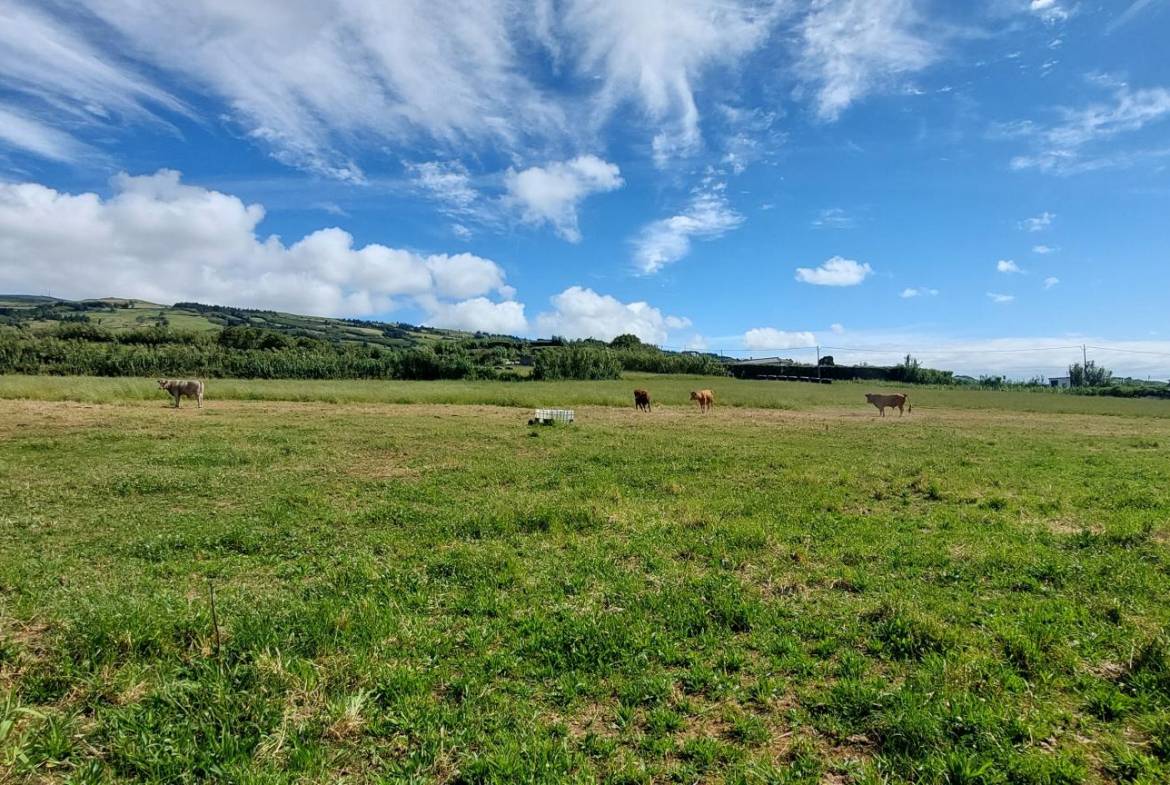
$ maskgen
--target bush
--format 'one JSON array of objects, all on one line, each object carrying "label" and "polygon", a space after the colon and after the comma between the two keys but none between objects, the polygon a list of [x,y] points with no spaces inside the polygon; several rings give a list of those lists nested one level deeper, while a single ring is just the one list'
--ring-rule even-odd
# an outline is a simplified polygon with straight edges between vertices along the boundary
[{"label": "bush", "polygon": [[609,349],[575,347],[547,348],[536,354],[533,373],[533,378],[539,380],[599,380],[620,378],[622,366],[617,354]]}]

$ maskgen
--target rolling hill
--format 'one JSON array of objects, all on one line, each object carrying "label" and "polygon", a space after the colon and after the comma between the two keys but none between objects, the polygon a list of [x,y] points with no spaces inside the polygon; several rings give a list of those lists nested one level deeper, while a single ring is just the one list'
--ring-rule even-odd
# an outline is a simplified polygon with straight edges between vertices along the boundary
[{"label": "rolling hill", "polygon": [[[295,337],[305,337],[337,343],[371,344],[393,348],[406,348],[446,341],[455,341],[475,337],[471,333],[395,323],[307,316],[274,311],[249,309],[185,302],[168,306],[136,299],[103,298],[74,301],[36,295],[0,295],[0,324],[23,325],[32,328],[47,328],[63,322],[87,322],[115,332],[151,326],[166,326],[179,331],[217,332],[227,326],[247,326],[270,329]],[[521,342],[510,336],[496,336],[502,340]]]}]

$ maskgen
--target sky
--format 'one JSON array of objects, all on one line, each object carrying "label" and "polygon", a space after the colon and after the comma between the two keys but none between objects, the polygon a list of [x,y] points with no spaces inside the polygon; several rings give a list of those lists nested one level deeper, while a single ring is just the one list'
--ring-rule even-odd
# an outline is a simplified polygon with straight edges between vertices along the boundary
[{"label": "sky", "polygon": [[1170,362],[1170,0],[497,0],[0,0],[0,292],[201,302],[522,335],[611,338],[625,332],[665,347],[811,359],[819,346],[838,361],[888,362],[910,351],[926,364],[967,373],[1059,374],[1083,354],[1121,373],[1167,379]]}]

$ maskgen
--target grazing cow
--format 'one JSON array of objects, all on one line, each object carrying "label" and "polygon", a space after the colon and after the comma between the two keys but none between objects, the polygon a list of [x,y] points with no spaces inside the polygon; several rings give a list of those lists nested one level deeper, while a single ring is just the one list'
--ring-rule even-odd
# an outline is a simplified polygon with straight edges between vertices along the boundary
[{"label": "grazing cow", "polygon": [[704,390],[692,391],[690,395],[690,399],[698,402],[701,411],[705,412],[712,408],[714,404],[714,393],[708,389],[702,389]]},{"label": "grazing cow", "polygon": [[636,408],[641,411],[651,412],[651,400],[649,392],[644,389],[634,389],[634,399]]},{"label": "grazing cow", "polygon": [[197,380],[171,380],[159,379],[158,384],[160,389],[167,391],[174,399],[174,408],[179,408],[181,396],[185,396],[196,399],[198,408],[202,407],[204,392],[204,382]]},{"label": "grazing cow", "polygon": [[879,409],[880,415],[884,416],[885,407],[898,408],[901,417],[904,411],[912,411],[912,407],[908,401],[908,395],[904,394],[894,394],[886,395],[869,393],[865,396],[867,401]]}]

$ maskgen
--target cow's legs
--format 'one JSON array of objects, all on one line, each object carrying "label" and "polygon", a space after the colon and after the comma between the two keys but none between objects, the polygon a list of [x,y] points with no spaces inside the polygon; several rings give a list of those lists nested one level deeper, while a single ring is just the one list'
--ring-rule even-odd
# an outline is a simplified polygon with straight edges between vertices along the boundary
[{"label": "cow's legs", "polygon": [[180,394],[177,392],[173,394],[174,400],[174,408],[179,408],[180,404]]}]

